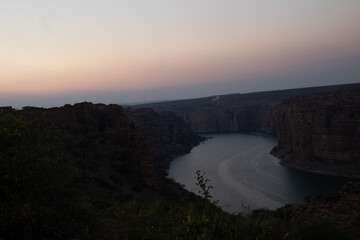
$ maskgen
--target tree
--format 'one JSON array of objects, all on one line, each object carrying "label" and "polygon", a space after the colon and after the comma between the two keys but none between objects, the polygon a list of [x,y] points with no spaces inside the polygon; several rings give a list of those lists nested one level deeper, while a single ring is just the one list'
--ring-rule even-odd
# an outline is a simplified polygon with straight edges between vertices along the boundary
[{"label": "tree", "polygon": [[0,239],[39,238],[45,237],[50,238],[57,238],[86,237],[86,225],[74,187],[75,178],[74,169],[62,159],[61,140],[55,136],[55,127],[42,119],[27,119],[9,114],[0,116]]},{"label": "tree", "polygon": [[218,202],[218,200],[214,201],[211,201],[212,197],[211,193],[210,195],[210,190],[214,188],[212,187],[214,186],[208,185],[209,179],[205,178],[206,172],[202,173],[201,170],[197,170],[196,173],[196,185],[200,187],[199,194],[201,194],[204,200],[208,202],[213,204],[217,204]]}]

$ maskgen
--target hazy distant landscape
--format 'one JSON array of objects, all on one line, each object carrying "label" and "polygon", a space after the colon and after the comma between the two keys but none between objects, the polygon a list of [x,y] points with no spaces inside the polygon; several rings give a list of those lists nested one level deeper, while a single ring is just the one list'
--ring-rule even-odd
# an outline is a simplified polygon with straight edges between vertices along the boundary
[{"label": "hazy distant landscape", "polygon": [[191,0],[175,1],[84,0],[72,1],[15,0],[1,2],[0,14],[0,240],[35,239],[184,239],[302,240],[321,239],[360,239],[360,1],[353,0],[281,1]]}]

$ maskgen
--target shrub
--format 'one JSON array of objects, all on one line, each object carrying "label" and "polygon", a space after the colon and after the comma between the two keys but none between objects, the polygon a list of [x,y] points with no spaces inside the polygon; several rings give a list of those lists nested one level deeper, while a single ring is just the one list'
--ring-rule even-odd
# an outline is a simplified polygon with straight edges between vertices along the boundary
[{"label": "shrub", "polygon": [[11,115],[2,115],[0,119],[0,238],[11,239],[38,238],[42,237],[55,238],[67,238],[76,237],[87,238],[87,214],[81,210],[80,197],[73,188],[75,177],[74,169],[62,159],[60,139],[54,137],[54,127],[42,119],[29,120]]}]

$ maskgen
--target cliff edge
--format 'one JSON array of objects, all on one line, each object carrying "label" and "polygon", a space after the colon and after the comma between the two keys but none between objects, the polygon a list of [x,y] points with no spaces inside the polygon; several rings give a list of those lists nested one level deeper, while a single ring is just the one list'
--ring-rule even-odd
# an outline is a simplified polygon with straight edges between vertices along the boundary
[{"label": "cliff edge", "polygon": [[286,100],[274,108],[272,112],[274,121],[273,122],[279,141],[278,145],[270,152],[281,159],[281,163],[287,166],[294,167],[302,170],[356,178],[360,178],[360,89],[353,89],[355,90],[342,91]]},{"label": "cliff edge", "polygon": [[94,104],[85,102],[72,105],[47,109],[32,107],[25,107],[21,110],[16,110],[9,107],[0,108],[0,114],[11,114],[29,119],[41,118],[56,126],[56,134],[63,139],[64,157],[75,163],[81,169],[87,169],[95,175],[102,179],[106,179],[108,185],[115,187],[120,183],[125,182],[132,178],[141,179],[149,186],[161,189],[161,183],[171,160],[177,156],[188,152],[203,139],[195,134],[184,122],[181,118],[170,112],[159,114],[150,109],[140,109],[134,110],[128,109],[124,110],[120,105],[114,105]]},{"label": "cliff edge", "polygon": [[172,112],[166,112],[156,113],[153,109],[147,108],[136,109],[128,108],[125,111],[129,118],[133,120],[136,125],[144,135],[150,147],[152,155],[154,159],[154,165],[156,169],[162,176],[166,176],[171,160],[179,156],[190,152],[191,149],[205,139],[195,134],[183,120],[183,119]]},{"label": "cliff edge", "polygon": [[331,86],[242,94],[234,94],[195,99],[172,101],[144,105],[153,108],[158,112],[167,111],[173,111],[179,116],[196,132],[226,132],[259,131],[274,135],[279,138],[279,143],[271,153],[280,158],[282,164],[303,170],[327,174],[338,175],[354,178],[360,178],[360,122],[359,118],[360,94],[360,84],[348,84]]}]

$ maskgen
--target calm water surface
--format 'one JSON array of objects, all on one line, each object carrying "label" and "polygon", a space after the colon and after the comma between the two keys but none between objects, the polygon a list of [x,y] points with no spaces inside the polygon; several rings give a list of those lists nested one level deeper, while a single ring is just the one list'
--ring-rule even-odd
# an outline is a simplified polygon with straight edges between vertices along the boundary
[{"label": "calm water surface", "polygon": [[314,195],[325,192],[338,190],[348,180],[344,178],[308,173],[288,168],[280,165],[278,159],[269,154],[270,150],[278,143],[276,138],[258,133],[251,134],[219,134],[203,135],[211,138],[193,149],[191,153],[175,159],[171,164],[168,177],[184,185],[187,190],[198,193],[199,188],[195,184],[195,175],[196,169],[206,173],[206,178],[210,179],[209,185],[214,187],[211,192],[213,198],[219,200],[219,204],[225,211],[232,212],[239,212],[243,211],[243,205],[248,206],[252,209],[263,208],[275,209],[288,203],[301,202],[305,196]]}]

